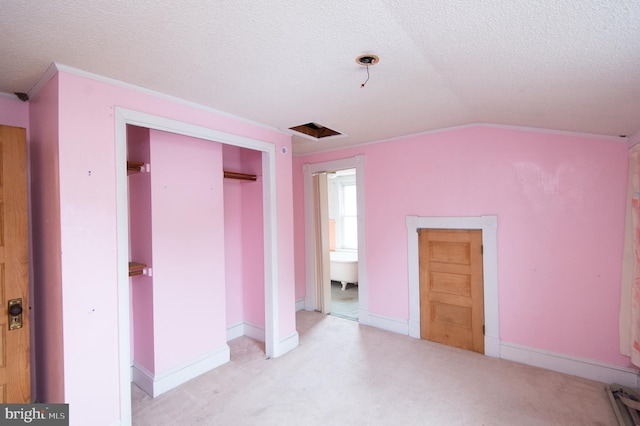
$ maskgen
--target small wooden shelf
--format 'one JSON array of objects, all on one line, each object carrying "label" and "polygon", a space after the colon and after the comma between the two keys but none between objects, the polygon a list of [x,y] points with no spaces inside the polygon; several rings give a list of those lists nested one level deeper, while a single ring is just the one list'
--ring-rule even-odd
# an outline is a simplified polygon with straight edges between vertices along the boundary
[{"label": "small wooden shelf", "polygon": [[145,164],[144,162],[132,161],[127,161],[127,172],[128,174],[139,173],[145,171]]},{"label": "small wooden shelf", "polygon": [[224,171],[224,178],[237,179],[241,180],[256,181],[258,177],[254,174],[239,173],[239,172]]},{"label": "small wooden shelf", "polygon": [[146,264],[134,262],[129,262],[129,276],[135,276],[144,275],[144,271],[147,266]]}]

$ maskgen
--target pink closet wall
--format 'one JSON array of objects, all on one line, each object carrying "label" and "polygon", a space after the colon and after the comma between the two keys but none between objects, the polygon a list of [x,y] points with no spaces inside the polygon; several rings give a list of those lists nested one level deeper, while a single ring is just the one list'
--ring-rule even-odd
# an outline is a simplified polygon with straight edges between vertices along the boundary
[{"label": "pink closet wall", "polygon": [[224,170],[256,175],[257,181],[249,181],[233,179],[224,179],[225,212],[225,230],[227,285],[227,326],[231,327],[241,323],[251,325],[263,330],[265,326],[264,254],[264,239],[262,191],[262,152],[226,145],[223,148],[223,158]]},{"label": "pink closet wall", "polygon": [[226,342],[224,219],[222,181],[222,146],[218,143],[152,130],[150,136],[152,250],[153,254],[153,309],[155,374],[162,373],[223,347]]},{"label": "pink closet wall", "polygon": [[243,299],[244,321],[259,328],[264,329],[265,325],[265,298],[264,275],[264,237],[262,191],[262,177],[255,182],[248,182],[243,185],[242,192],[242,228],[243,254],[242,263],[244,271],[243,276]]},{"label": "pink closet wall", "polygon": [[225,268],[224,231],[222,207],[222,146],[216,143],[128,125],[128,159],[148,163],[152,172],[131,174],[128,178],[129,192],[130,259],[152,267],[153,275],[131,277],[133,331],[134,365],[157,375],[225,346]]},{"label": "pink closet wall", "polygon": [[[242,210],[242,181],[226,179],[223,184],[224,194],[225,238],[226,302],[226,326],[231,327],[244,322],[243,279],[244,266],[242,262],[243,251],[242,236],[243,223],[241,214]],[[226,150],[223,146],[224,158],[226,159]]]},{"label": "pink closet wall", "polygon": [[[40,256],[35,267],[40,286],[59,290],[58,297],[47,301],[52,311],[51,345],[41,348],[41,356],[56,367],[51,373],[56,382],[51,384],[48,401],[63,400],[73,405],[73,424],[95,424],[95,413],[100,412],[100,424],[115,424],[119,418],[119,387],[116,210],[115,140],[114,107],[120,106],[267,142],[291,150],[290,136],[233,118],[123,87],[109,84],[66,72],[58,72],[41,93],[51,91],[51,104],[44,107],[39,114],[32,114],[32,123],[56,115],[49,125],[57,125],[57,137],[51,138],[58,150],[45,159],[42,155],[42,167],[52,172],[34,182],[34,189],[52,202],[52,215],[59,206],[59,216],[52,222],[42,217],[38,234],[33,237],[39,241],[51,241],[49,252]],[[295,332],[295,311],[293,271],[293,240],[291,182],[291,156],[277,154],[275,171],[277,188],[276,211],[277,220],[279,305],[277,337],[281,342]],[[167,342],[160,343],[168,352],[157,368],[163,368],[181,359],[181,347]],[[217,330],[212,338],[217,339]]]},{"label": "pink closet wall", "polygon": [[367,270],[370,312],[402,320],[408,320],[407,232],[405,221],[406,215],[429,216],[463,216],[498,215],[498,266],[500,337],[502,341],[623,366],[628,366],[628,359],[618,352],[618,317],[628,149],[624,141],[482,126],[473,126],[341,150],[295,158],[296,258],[297,298],[305,295],[303,199],[302,165],[365,154],[365,174]]}]

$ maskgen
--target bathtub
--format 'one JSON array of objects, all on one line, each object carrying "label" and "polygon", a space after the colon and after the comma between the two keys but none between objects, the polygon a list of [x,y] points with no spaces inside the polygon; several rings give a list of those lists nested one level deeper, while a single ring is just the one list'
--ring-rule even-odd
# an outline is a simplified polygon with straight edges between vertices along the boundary
[{"label": "bathtub", "polygon": [[345,290],[347,283],[358,284],[358,256],[357,252],[331,251],[330,254],[330,274],[331,280],[341,282],[342,286],[342,290]]}]

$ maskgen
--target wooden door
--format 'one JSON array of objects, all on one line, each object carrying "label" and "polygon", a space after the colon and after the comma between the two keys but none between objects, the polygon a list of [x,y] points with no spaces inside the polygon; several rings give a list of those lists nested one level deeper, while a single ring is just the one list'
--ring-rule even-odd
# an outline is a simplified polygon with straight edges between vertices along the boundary
[{"label": "wooden door", "polygon": [[482,257],[482,230],[441,230],[419,229],[420,304],[421,338],[477,352],[484,353],[484,303]]},{"label": "wooden door", "polygon": [[[30,403],[30,343],[28,271],[29,273],[26,153],[26,138],[25,129],[5,126],[0,127],[0,297],[3,308],[0,312],[0,403]],[[22,310],[21,315],[9,316],[9,304],[12,303],[12,313],[18,313],[17,301]],[[18,328],[17,319],[21,316],[22,325]]]}]

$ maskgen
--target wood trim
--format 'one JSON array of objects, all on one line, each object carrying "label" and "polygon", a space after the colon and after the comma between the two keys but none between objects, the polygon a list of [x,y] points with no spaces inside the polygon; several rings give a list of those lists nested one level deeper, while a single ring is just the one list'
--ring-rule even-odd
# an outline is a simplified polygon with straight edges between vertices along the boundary
[{"label": "wood trim", "polygon": [[143,275],[144,273],[144,269],[147,268],[147,265],[142,263],[134,262],[129,262],[129,271],[128,275],[131,277],[132,276],[136,276]]}]

